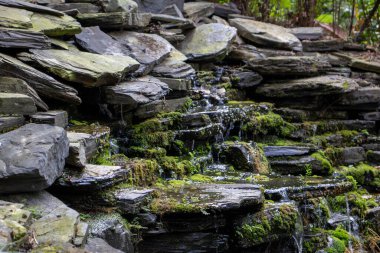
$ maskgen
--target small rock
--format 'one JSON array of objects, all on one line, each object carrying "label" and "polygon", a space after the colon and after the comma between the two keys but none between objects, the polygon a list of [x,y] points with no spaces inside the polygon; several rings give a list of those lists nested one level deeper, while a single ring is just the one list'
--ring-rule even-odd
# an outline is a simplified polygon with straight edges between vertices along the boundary
[{"label": "small rock", "polygon": [[289,29],[289,32],[293,34],[300,40],[319,40],[323,35],[323,28],[319,27],[297,27]]},{"label": "small rock", "polygon": [[139,11],[142,12],[161,13],[167,6],[175,4],[179,10],[182,11],[183,9],[184,4],[184,0],[135,0],[135,1],[138,5]]},{"label": "small rock", "polygon": [[212,15],[213,15],[215,8],[214,3],[206,2],[189,2],[184,4],[184,11],[185,17],[189,18],[195,21],[203,17],[208,17]]},{"label": "small rock", "polygon": [[55,111],[39,112],[30,116],[33,123],[42,124],[47,124],[64,128],[67,127],[68,123],[68,115],[66,111],[60,111]]},{"label": "small rock", "polygon": [[302,41],[302,44],[304,52],[324,52],[337,51],[343,48],[344,44],[344,41],[336,40],[319,40],[315,41]]},{"label": "small rock", "polygon": [[6,48],[29,49],[43,49],[50,48],[51,44],[49,38],[42,33],[32,31],[16,29],[4,29],[0,28],[0,48]]}]

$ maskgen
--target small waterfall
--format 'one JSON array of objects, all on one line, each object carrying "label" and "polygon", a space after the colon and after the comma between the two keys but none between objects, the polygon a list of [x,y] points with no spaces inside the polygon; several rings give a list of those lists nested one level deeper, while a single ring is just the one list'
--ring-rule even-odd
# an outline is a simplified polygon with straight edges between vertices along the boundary
[{"label": "small waterfall", "polygon": [[290,200],[288,195],[287,188],[285,187],[281,188],[279,188],[278,191],[279,195],[280,193],[281,198],[281,202],[289,202]]},{"label": "small waterfall", "polygon": [[[296,224],[296,228],[292,236],[293,240],[294,238],[295,245],[297,248],[297,253],[302,253],[303,251],[303,246],[304,232],[303,223],[301,215],[298,215],[297,223]],[[300,214],[300,211],[299,212]]]},{"label": "small waterfall", "polygon": [[[347,194],[345,194],[346,207],[347,223],[349,235],[352,235],[351,223],[350,214],[350,210]],[[350,238],[348,241],[348,245],[350,253],[351,253],[355,252],[353,250],[352,242]]]}]

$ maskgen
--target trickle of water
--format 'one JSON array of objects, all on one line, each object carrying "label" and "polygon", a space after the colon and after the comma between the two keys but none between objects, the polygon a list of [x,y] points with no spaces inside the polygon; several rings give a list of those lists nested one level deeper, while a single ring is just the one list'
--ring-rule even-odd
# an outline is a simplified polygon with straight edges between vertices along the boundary
[{"label": "trickle of water", "polygon": [[281,197],[281,202],[289,202],[290,200],[288,195],[287,188],[285,187],[281,187],[283,188],[280,188],[277,190]]},{"label": "trickle of water", "polygon": [[[347,221],[348,231],[351,236],[352,234],[351,227],[350,210],[347,194],[345,194],[346,208]],[[348,241],[348,246],[350,253],[354,253],[353,252],[352,242],[350,238]]]},{"label": "trickle of water", "polygon": [[195,141],[193,138],[192,142],[191,151],[194,151],[195,145]]},{"label": "trickle of water", "polygon": [[298,215],[295,231],[292,236],[292,237],[294,240],[295,244],[297,248],[297,253],[302,253],[303,251],[303,246],[304,232],[303,223],[301,215]]},{"label": "trickle of water", "polygon": [[234,128],[234,123],[232,122],[230,122],[229,127],[227,130],[226,135],[224,138],[224,139],[228,139],[230,135],[231,130],[235,129]]}]

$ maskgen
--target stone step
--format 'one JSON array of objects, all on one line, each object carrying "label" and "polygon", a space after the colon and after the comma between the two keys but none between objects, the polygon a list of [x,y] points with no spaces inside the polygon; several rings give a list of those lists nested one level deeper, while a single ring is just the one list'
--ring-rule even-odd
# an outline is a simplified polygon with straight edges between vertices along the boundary
[{"label": "stone step", "polygon": [[60,127],[65,128],[68,126],[68,115],[66,111],[56,110],[55,111],[39,112],[30,116],[31,120],[31,122],[39,124],[47,124]]},{"label": "stone step", "polygon": [[0,117],[0,133],[4,133],[15,129],[22,126],[25,122],[25,118],[22,116],[12,116],[10,117]]},{"label": "stone step", "polygon": [[36,112],[37,110],[36,106],[33,99],[27,95],[15,93],[0,93],[0,114],[6,114],[27,115],[32,114]]},{"label": "stone step", "polygon": [[305,146],[265,146],[264,149],[264,153],[266,157],[274,157],[293,156],[300,156],[309,154],[315,151],[313,148]]}]

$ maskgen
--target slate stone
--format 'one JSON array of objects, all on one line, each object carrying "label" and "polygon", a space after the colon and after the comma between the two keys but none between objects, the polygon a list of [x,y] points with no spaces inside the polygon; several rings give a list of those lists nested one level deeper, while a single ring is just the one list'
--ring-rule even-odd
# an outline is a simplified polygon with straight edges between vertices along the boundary
[{"label": "slate stone", "polygon": [[0,117],[0,133],[4,133],[15,129],[22,126],[25,122],[25,118],[22,116],[12,116],[6,117],[2,116],[4,117]]},{"label": "slate stone", "polygon": [[188,2],[184,4],[184,13],[185,17],[189,18],[195,21],[196,21],[203,17],[208,17],[213,15],[215,10],[215,6],[214,3],[206,2]]},{"label": "slate stone", "polygon": [[133,59],[127,56],[101,55],[84,52],[79,52],[63,50],[52,50],[30,50],[31,54],[23,53],[18,56],[20,58],[24,60],[31,60],[52,73],[68,81],[78,83],[86,87],[95,87],[107,85],[113,85],[123,80],[126,74],[133,72],[139,67],[139,64]]},{"label": "slate stone", "polygon": [[344,44],[344,41],[336,40],[318,40],[314,41],[302,41],[303,51],[306,52],[326,52],[337,51],[343,48]]},{"label": "slate stone", "polygon": [[314,150],[309,147],[299,146],[265,146],[264,148],[264,152],[266,157],[288,156],[295,156],[302,155],[306,155],[313,151]]},{"label": "slate stone", "polygon": [[1,27],[10,28],[25,29],[32,28],[33,26],[31,20],[32,14],[34,13],[29,11],[21,9],[11,8],[0,5],[0,25]]},{"label": "slate stone", "polygon": [[48,36],[55,37],[66,36],[64,35],[70,36],[81,32],[81,25],[73,18],[67,15],[60,17],[40,14],[35,12],[31,18],[31,21],[33,26],[32,30],[37,32],[41,32]]},{"label": "slate stone", "polygon": [[292,34],[288,32],[288,30],[283,27],[271,24],[248,19],[236,18],[229,20],[231,26],[236,27],[238,31],[239,35],[251,42],[262,46],[283,49],[298,51],[302,51],[302,45],[300,41]]},{"label": "slate stone", "polygon": [[144,12],[159,13],[167,7],[167,6],[175,4],[181,12],[183,10],[184,2],[184,0],[136,0],[134,1],[138,4],[138,8],[140,12]]},{"label": "slate stone", "polygon": [[2,171],[0,178],[0,192],[5,193],[26,192],[43,190],[48,187],[62,174],[65,160],[68,155],[69,148],[66,133],[62,128],[48,125],[34,124],[28,124],[16,130],[4,134],[0,136],[0,160]]},{"label": "slate stone", "polygon": [[65,128],[68,126],[68,115],[66,111],[58,110],[53,110],[55,111],[39,112],[30,116],[31,120],[33,123],[42,124],[47,124],[60,127]]},{"label": "slate stone", "polygon": [[0,5],[9,7],[23,9],[34,12],[39,13],[47,14],[60,17],[65,15],[61,12],[47,7],[31,3],[25,1],[15,0],[0,0]]},{"label": "slate stone", "polygon": [[319,27],[295,27],[290,29],[289,28],[289,32],[293,34],[300,40],[319,40],[323,35],[323,28]]},{"label": "slate stone", "polygon": [[380,63],[376,62],[370,62],[362,60],[357,59],[353,59],[350,65],[352,68],[361,70],[366,71],[372,72],[380,74]]},{"label": "slate stone", "polygon": [[6,48],[29,49],[43,49],[50,48],[51,44],[49,38],[44,35],[43,33],[17,29],[4,29],[0,28],[0,48]]},{"label": "slate stone", "polygon": [[27,95],[15,93],[1,93],[0,91],[0,114],[6,114],[27,115],[32,114],[36,112],[37,110],[33,99]]},{"label": "slate stone", "polygon": [[124,253],[124,251],[119,250],[109,245],[104,239],[98,238],[89,238],[84,248],[87,251],[93,253],[105,253],[103,252],[112,253]]},{"label": "slate stone", "polygon": [[101,8],[99,6],[89,3],[53,3],[46,5],[50,8],[64,12],[66,12],[72,10],[77,10],[81,13],[95,13],[100,12]]}]

